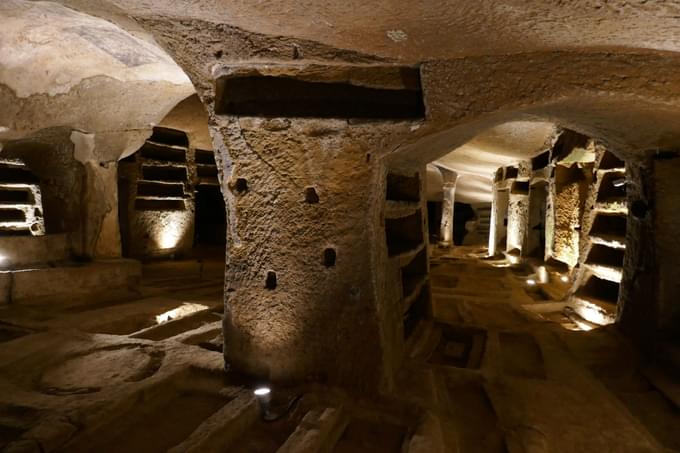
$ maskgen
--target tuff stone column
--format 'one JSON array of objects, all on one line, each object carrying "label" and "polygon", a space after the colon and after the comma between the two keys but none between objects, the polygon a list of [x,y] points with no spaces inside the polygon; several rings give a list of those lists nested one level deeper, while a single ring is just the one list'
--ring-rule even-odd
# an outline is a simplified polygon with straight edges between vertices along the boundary
[{"label": "tuff stone column", "polygon": [[442,214],[440,228],[440,236],[441,238],[439,246],[443,248],[451,248],[453,245],[453,222],[456,184],[458,176],[456,172],[447,169],[442,167],[438,167],[443,177],[443,193]]}]

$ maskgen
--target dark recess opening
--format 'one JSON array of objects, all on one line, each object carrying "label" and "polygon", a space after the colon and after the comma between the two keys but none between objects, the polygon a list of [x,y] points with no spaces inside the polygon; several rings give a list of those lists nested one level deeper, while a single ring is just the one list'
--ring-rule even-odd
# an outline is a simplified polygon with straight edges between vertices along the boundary
[{"label": "dark recess opening", "polygon": [[603,301],[608,302],[612,304],[616,304],[618,300],[619,284],[612,282],[593,276],[591,276],[585,285],[580,288],[576,294],[577,297],[592,298]]},{"label": "dark recess opening", "polygon": [[421,211],[417,210],[415,213],[409,216],[395,219],[385,219],[385,226],[388,255],[393,256],[416,248],[423,242],[422,231],[422,222]]},{"label": "dark recess opening", "polygon": [[195,161],[197,164],[216,165],[215,157],[213,151],[209,150],[195,149]]},{"label": "dark recess opening", "polygon": [[631,205],[631,212],[633,216],[640,219],[645,217],[649,209],[648,205],[644,201],[640,200],[635,200]]},{"label": "dark recess opening", "polygon": [[621,237],[625,237],[627,220],[625,216],[611,215],[601,213],[596,216],[590,231],[591,235],[609,235]]},{"label": "dark recess opening", "polygon": [[242,194],[248,191],[248,184],[246,179],[244,178],[237,178],[235,182],[234,187],[237,193]]},{"label": "dark recess opening", "polygon": [[274,117],[354,118],[389,119],[423,118],[425,114],[418,69],[412,68],[403,68],[403,77],[411,80],[408,89],[385,89],[354,85],[346,82],[315,82],[286,77],[258,76],[225,77],[218,80],[217,91],[216,114]]},{"label": "dark recess opening", "polygon": [[196,205],[195,216],[195,236],[194,241],[195,245],[218,245],[223,246],[226,242],[226,212],[224,200],[219,187],[210,185],[198,185],[195,200]]},{"label": "dark recess opening", "polygon": [[623,267],[625,249],[617,249],[597,244],[592,246],[588,254],[586,261],[587,264],[591,264],[615,267]]},{"label": "dark recess opening", "polygon": [[26,218],[25,214],[23,210],[15,209],[0,209],[0,222],[25,222]]},{"label": "dark recess opening", "polygon": [[148,140],[153,142],[166,144],[171,145],[184,147],[188,147],[188,139],[187,135],[183,132],[178,130],[168,128],[160,127],[154,127],[152,135]]},{"label": "dark recess opening", "polygon": [[212,166],[202,165],[197,165],[196,169],[197,171],[197,177],[213,178],[217,177],[218,171],[217,172],[217,167],[213,165]]},{"label": "dark recess opening", "polygon": [[520,195],[528,195],[529,193],[529,181],[515,181],[512,185],[511,190],[511,194]]},{"label": "dark recess opening", "polygon": [[144,180],[161,181],[187,181],[187,171],[185,167],[163,166],[150,166],[144,165],[142,168],[142,176]]},{"label": "dark recess opening", "polygon": [[606,169],[625,168],[625,162],[609,151],[605,151],[599,166],[599,169]]},{"label": "dark recess opening", "polygon": [[[625,181],[625,176],[620,173],[611,173],[611,172],[603,175],[602,181],[599,187],[597,198],[597,202],[604,202],[623,199],[626,197],[626,184],[621,185],[621,180]],[[618,187],[614,184],[618,184]]]},{"label": "dark recess opening", "polygon": [[499,167],[495,173],[494,182],[499,182],[503,180],[504,172],[504,171],[503,167]]},{"label": "dark recess opening", "polygon": [[475,219],[476,215],[474,210],[470,204],[458,202],[454,202],[453,231],[453,237],[454,245],[463,245],[464,238],[467,234],[467,231],[465,227],[465,223],[471,220]]},{"label": "dark recess opening", "polygon": [[418,172],[412,176],[408,176],[392,173],[388,173],[387,176],[386,199],[394,201],[420,201],[420,182]]},{"label": "dark recess opening", "polygon": [[550,161],[550,151],[545,151],[532,159],[532,170],[534,171],[546,168]]},{"label": "dark recess opening", "polygon": [[173,148],[146,142],[140,150],[141,156],[148,159],[173,162],[186,162],[186,149],[181,149]]},{"label": "dark recess opening", "polygon": [[517,178],[518,174],[518,168],[514,167],[506,167],[505,172],[505,179],[512,179]]},{"label": "dark recess opening", "polygon": [[14,183],[37,184],[39,180],[32,172],[27,169],[21,167],[3,166],[0,169],[0,180],[4,183]]},{"label": "dark recess opening", "polygon": [[8,203],[12,204],[16,203],[21,204],[33,204],[32,194],[29,190],[19,189],[0,189],[0,203]]},{"label": "dark recess opening", "polygon": [[267,289],[274,290],[277,286],[277,277],[276,272],[272,271],[268,271],[266,276],[265,287]]},{"label": "dark recess opening", "polygon": [[335,249],[331,248],[326,248],[323,253],[323,259],[325,268],[326,267],[331,267],[335,266],[336,260],[336,253]]},{"label": "dark recess opening", "polygon": [[305,201],[310,204],[315,204],[319,202],[319,197],[314,187],[307,187],[304,192],[305,196]]}]

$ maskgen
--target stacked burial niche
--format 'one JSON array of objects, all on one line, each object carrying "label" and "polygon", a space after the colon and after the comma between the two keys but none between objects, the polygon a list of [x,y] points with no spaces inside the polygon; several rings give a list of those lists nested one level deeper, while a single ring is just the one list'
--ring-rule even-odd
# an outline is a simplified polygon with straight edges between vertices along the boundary
[{"label": "stacked burial niche", "polygon": [[598,147],[595,152],[596,156],[593,168],[593,180],[589,187],[581,237],[579,262],[573,291],[572,304],[577,313],[585,319],[599,325],[613,323],[616,319],[626,246],[626,235],[628,210],[626,196],[626,178],[625,163],[609,151]]},{"label": "stacked burial niche", "polygon": [[42,197],[39,180],[24,163],[19,160],[1,160],[0,165],[0,235],[5,236],[10,235],[14,236],[19,235],[41,236],[45,234],[45,224],[43,214]]},{"label": "stacked burial niche", "polygon": [[209,205],[215,203],[213,209],[218,212],[223,206],[217,178],[217,169],[212,151],[191,148],[188,137],[183,131],[161,127],[155,127],[152,135],[136,153],[122,160],[119,166],[119,211],[124,256],[153,257],[182,255],[190,252],[195,240],[195,214],[200,214],[209,226],[198,232],[201,241],[221,235],[218,227],[220,219],[213,218]]},{"label": "stacked burial niche", "polygon": [[405,340],[411,337],[420,321],[426,318],[430,311],[429,267],[425,224],[421,199],[421,182],[419,173],[403,174],[388,172],[386,183],[385,221],[385,236],[390,267],[397,269],[400,283],[396,305],[403,318],[403,335]]}]

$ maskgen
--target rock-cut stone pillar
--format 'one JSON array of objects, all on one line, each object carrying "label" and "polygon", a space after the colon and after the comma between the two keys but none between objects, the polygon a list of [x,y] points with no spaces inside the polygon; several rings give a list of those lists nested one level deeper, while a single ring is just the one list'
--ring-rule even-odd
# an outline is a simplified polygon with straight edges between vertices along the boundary
[{"label": "rock-cut stone pillar", "polygon": [[440,241],[439,246],[445,248],[449,248],[453,246],[453,223],[455,196],[457,173],[448,169],[442,167],[438,167],[443,177],[443,193],[442,214],[440,226]]}]

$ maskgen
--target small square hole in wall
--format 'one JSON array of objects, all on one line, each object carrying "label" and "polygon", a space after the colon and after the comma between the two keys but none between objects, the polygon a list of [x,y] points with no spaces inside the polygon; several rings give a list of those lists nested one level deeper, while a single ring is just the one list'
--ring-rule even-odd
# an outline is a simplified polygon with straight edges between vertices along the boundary
[{"label": "small square hole in wall", "polygon": [[234,188],[237,193],[239,194],[243,194],[247,192],[248,190],[248,183],[246,179],[244,178],[237,178],[234,184]]},{"label": "small square hole in wall", "polygon": [[310,204],[314,204],[319,203],[319,197],[314,187],[308,187],[306,188],[305,189],[305,202],[309,203]]},{"label": "small square hole in wall", "polygon": [[336,262],[336,257],[337,255],[335,249],[331,248],[326,248],[324,251],[323,256],[324,266],[328,268],[333,267],[335,266]]},{"label": "small square hole in wall", "polygon": [[277,286],[277,276],[276,272],[272,271],[268,271],[266,277],[265,284],[265,288],[271,290],[275,289]]}]

